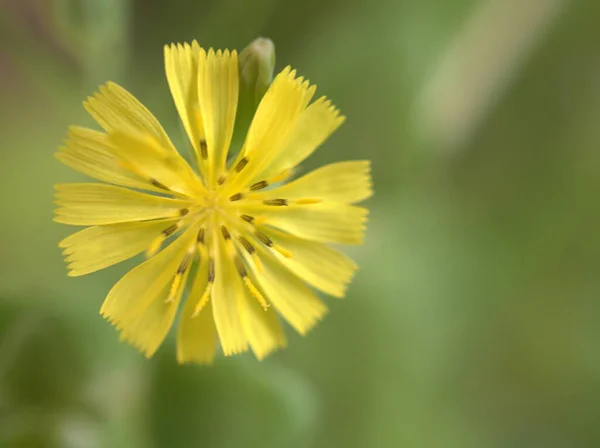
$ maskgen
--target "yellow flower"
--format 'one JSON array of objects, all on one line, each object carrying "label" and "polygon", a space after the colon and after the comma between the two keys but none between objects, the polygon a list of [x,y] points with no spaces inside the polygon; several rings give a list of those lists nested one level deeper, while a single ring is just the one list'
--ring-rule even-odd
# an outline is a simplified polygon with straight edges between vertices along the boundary
[{"label": "yellow flower", "polygon": [[259,360],[287,343],[277,315],[284,317],[299,333],[306,333],[326,312],[326,307],[312,289],[342,298],[357,265],[328,244],[361,244],[368,210],[352,205],[372,195],[368,161],[355,161],[330,164],[287,183],[293,168],[307,158],[345,120],[327,99],[321,97],[309,105],[316,89],[288,67],[278,74],[259,105],[239,154],[228,162],[238,99],[238,59],[237,52],[205,50],[196,43],[165,46],[166,75],[176,107],[193,148],[193,168],[177,151],[156,118],[124,88],[109,82],[83,104],[104,132],[74,126],[56,157],[72,168],[105,183],[57,184],[55,222],[88,227],[60,242],[72,277],[103,269],[145,252],[148,259],[130,271],[110,290],[100,313],[122,332],[122,337],[149,357],[158,349],[173,323],[189,279],[190,285],[177,332],[177,357],[179,362],[212,362],[219,341],[225,356],[242,352],[250,347]]}]

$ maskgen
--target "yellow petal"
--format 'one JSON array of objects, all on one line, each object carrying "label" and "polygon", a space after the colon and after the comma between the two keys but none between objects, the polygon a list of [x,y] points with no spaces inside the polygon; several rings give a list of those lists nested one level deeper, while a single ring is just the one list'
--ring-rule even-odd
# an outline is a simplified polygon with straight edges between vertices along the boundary
[{"label": "yellow petal", "polygon": [[237,188],[243,185],[261,173],[264,169],[282,149],[288,135],[292,130],[303,110],[314,94],[315,88],[301,78],[296,78],[296,73],[288,67],[279,73],[276,77],[261,101],[248,131],[243,154],[248,160],[247,166],[239,173],[235,177],[232,185]]},{"label": "yellow petal", "polygon": [[240,213],[255,217],[257,221],[278,228],[298,237],[317,242],[347,244],[362,244],[368,213],[368,209],[342,203],[327,202],[323,203],[300,205],[276,206],[245,204],[240,204]]},{"label": "yellow petal", "polygon": [[167,302],[173,279],[187,251],[194,242],[198,231],[197,227],[190,227],[174,242],[155,256],[137,266],[125,275],[110,291],[101,309],[101,314],[122,332],[122,337],[142,352],[148,357],[153,355],[163,341],[172,325],[181,297],[182,287],[177,293],[172,300]]},{"label": "yellow petal", "polygon": [[276,229],[260,229],[266,235],[279,247],[290,253],[291,257],[277,256],[280,262],[301,279],[325,293],[340,298],[344,296],[347,286],[358,266],[351,259],[341,252],[324,244],[301,239]]},{"label": "yellow petal", "polygon": [[232,137],[237,107],[238,95],[238,59],[236,50],[230,53],[229,50],[215,52],[210,48],[206,59],[200,58],[198,72],[198,91],[201,113],[203,120],[208,152],[209,167],[208,172],[209,184],[213,185],[224,170],[227,156]]},{"label": "yellow petal", "polygon": [[96,179],[110,183],[137,188],[145,187],[145,183],[139,180],[130,172],[123,168],[118,157],[112,152],[112,148],[105,133],[79,127],[71,127],[66,145],[60,148],[57,158],[68,166]]},{"label": "yellow petal", "polygon": [[[264,247],[257,246],[263,264],[262,271],[255,270],[253,273],[258,285],[265,294],[268,300],[276,309],[299,333],[304,334],[316,324],[327,313],[327,307],[315,295],[305,283],[289,271]],[[244,254],[247,260],[250,255]]]},{"label": "yellow petal", "polygon": [[167,218],[174,218],[184,214],[183,210],[188,210],[193,205],[191,202],[150,195],[115,186],[100,184],[84,184],[74,183],[56,185],[56,204],[60,207],[55,210],[55,221],[62,223],[74,225],[99,225]]},{"label": "yellow petal", "polygon": [[364,200],[372,195],[370,171],[370,161],[349,161],[327,165],[309,173],[298,179],[282,186],[256,195],[257,198],[264,199],[284,198],[288,200],[309,200],[314,199],[316,203],[323,201],[330,201],[348,203],[354,203]]},{"label": "yellow petal", "polygon": [[183,310],[179,327],[177,341],[177,359],[179,363],[196,362],[202,364],[211,363],[214,358],[218,343],[218,337],[216,328],[213,317],[212,303],[209,301],[198,315],[194,315],[195,307],[206,289],[208,282],[208,263],[203,258],[197,271],[195,279]]},{"label": "yellow petal", "polygon": [[205,51],[199,47],[197,42],[193,41],[191,45],[187,43],[181,44],[172,44],[164,47],[165,67],[168,83],[179,115],[195,152],[196,160],[201,167],[200,141],[204,139],[203,121],[200,111],[197,82],[198,74],[198,60],[206,58]]},{"label": "yellow petal", "polygon": [[156,237],[176,222],[176,220],[161,220],[156,221],[116,224],[90,227],[75,233],[63,240],[60,244],[67,262],[70,276],[79,276],[103,269],[128,259],[148,249]]},{"label": "yellow petal", "polygon": [[129,92],[115,83],[109,82],[99,88],[99,91],[93,97],[89,97],[84,104],[85,108],[96,121],[108,132],[120,131],[125,133],[140,134],[149,134],[159,141],[164,148],[174,152],[176,151],[166,133],[156,118]]},{"label": "yellow petal", "polygon": [[201,182],[186,161],[176,152],[166,150],[158,141],[148,134],[134,134],[117,131],[109,134],[109,141],[114,147],[114,151],[125,161],[127,169],[136,171],[140,175],[156,185],[163,185],[163,192],[176,192],[194,198],[200,198],[205,190]]},{"label": "yellow petal", "polygon": [[[218,236],[214,238],[215,246],[215,279],[211,298],[214,318],[223,352],[226,356],[242,352],[247,350],[247,341],[238,310],[239,302],[244,299],[245,292],[238,273],[222,239]],[[217,226],[213,226],[213,235],[219,235]]]},{"label": "yellow petal", "polygon": [[151,184],[148,179],[139,176],[125,168],[124,159],[115,153],[114,147],[110,142],[107,134],[85,128],[74,126],[70,128],[68,138],[64,146],[60,148],[56,156],[64,164],[80,172],[98,180],[122,186],[143,189],[156,192],[165,192]]},{"label": "yellow petal", "polygon": [[312,154],[344,121],[345,117],[340,115],[339,111],[325,97],[321,97],[303,111],[286,137],[279,150],[263,168],[256,172],[249,182],[253,182],[272,177],[299,164]]},{"label": "yellow petal", "polygon": [[264,358],[274,351],[286,345],[286,339],[278,317],[272,306],[265,310],[257,300],[246,291],[243,298],[239,304],[239,311],[243,328],[251,348],[255,355],[259,360]]},{"label": "yellow petal", "polygon": [[[122,331],[121,340],[125,340],[141,352],[147,357],[151,357],[161,345],[173,324],[182,296],[185,285],[190,271],[186,271],[183,275],[182,284],[173,295],[170,295],[170,285],[161,290],[159,297],[153,301],[142,311],[132,316],[125,321],[119,323],[115,323],[115,326]],[[169,300],[165,299],[169,296]]]}]

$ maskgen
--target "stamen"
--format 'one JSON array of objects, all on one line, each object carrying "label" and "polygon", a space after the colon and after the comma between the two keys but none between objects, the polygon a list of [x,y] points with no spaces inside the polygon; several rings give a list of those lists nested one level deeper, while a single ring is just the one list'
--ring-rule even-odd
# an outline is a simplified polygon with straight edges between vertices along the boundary
[{"label": "stamen", "polygon": [[178,274],[173,278],[173,279],[169,293],[168,297],[165,301],[165,303],[169,303],[173,301],[182,282],[182,275]]},{"label": "stamen", "polygon": [[256,299],[266,312],[269,305],[264,297],[252,282],[248,276],[247,271],[243,262],[239,256],[234,257],[234,263],[237,270],[239,274],[243,280],[245,285],[249,291],[252,296]]},{"label": "stamen", "polygon": [[260,259],[257,252],[255,252],[252,254],[251,255],[256,266],[259,272],[264,272],[264,268]]},{"label": "stamen", "polygon": [[250,254],[254,253],[256,251],[254,247],[247,239],[242,236],[240,236],[239,239],[240,242],[247,252]]},{"label": "stamen", "polygon": [[272,240],[267,236],[261,232],[257,231],[256,230],[255,235],[263,244],[264,244],[269,247],[272,247],[274,244]]},{"label": "stamen", "polygon": [[207,160],[208,158],[208,150],[207,143],[205,139],[201,139],[199,143],[200,143],[200,150],[201,156],[203,160]]},{"label": "stamen", "polygon": [[294,201],[295,204],[302,205],[309,205],[321,203],[322,201],[321,199],[313,198],[305,198],[301,199],[298,199]]},{"label": "stamen", "polygon": [[164,236],[160,236],[156,238],[155,238],[146,252],[146,257],[149,258],[155,255],[160,249],[164,240]]},{"label": "stamen", "polygon": [[262,216],[259,216],[255,218],[253,224],[255,225],[253,226],[258,226],[263,225],[266,221],[267,220],[266,217]]},{"label": "stamen", "polygon": [[259,271],[259,272],[263,272],[264,270],[263,266],[254,246],[245,238],[243,236],[239,236],[239,240],[242,245],[249,255],[251,255],[256,266]]},{"label": "stamen", "polygon": [[193,312],[191,317],[196,317],[208,303],[209,302],[212,290],[212,283],[209,283],[206,288],[202,296],[196,305]]},{"label": "stamen", "polygon": [[214,283],[215,277],[215,266],[214,259],[212,258],[209,259],[208,272],[208,282],[210,283]]},{"label": "stamen", "polygon": [[239,274],[242,278],[247,277],[247,272],[245,267],[240,257],[238,256],[237,255],[234,259],[234,264]]},{"label": "stamen", "polygon": [[165,302],[168,303],[173,301],[178,293],[183,281],[184,275],[191,263],[193,259],[194,253],[193,249],[186,253],[180,265],[177,270],[172,282],[168,297]]},{"label": "stamen", "polygon": [[197,238],[197,242],[201,244],[204,244],[205,240],[205,229],[203,228],[202,227],[199,231]]},{"label": "stamen", "polygon": [[169,188],[157,180],[153,178],[150,178],[149,180],[152,185],[158,188],[166,190],[169,190]]},{"label": "stamen", "polygon": [[189,213],[189,209],[187,208],[181,208],[179,212],[182,217],[188,214]]},{"label": "stamen", "polygon": [[267,311],[270,305],[268,303],[265,298],[256,287],[252,282],[248,276],[244,276],[243,279],[245,285],[249,291],[252,296],[256,299],[265,311]]},{"label": "stamen", "polygon": [[207,278],[208,283],[206,288],[202,296],[196,305],[193,313],[191,317],[196,317],[206,305],[210,299],[213,285],[215,278],[215,268],[214,259],[210,258],[209,260]]},{"label": "stamen", "polygon": [[252,216],[246,214],[242,214],[241,217],[241,219],[249,223],[251,223],[253,222],[255,218]]},{"label": "stamen", "polygon": [[179,225],[178,224],[174,224],[166,228],[162,231],[162,234],[165,236],[163,237],[167,237],[173,234],[179,227]]},{"label": "stamen", "polygon": [[240,200],[245,196],[241,193],[237,193],[231,196],[230,196],[229,200],[233,202],[236,201]]},{"label": "stamen", "polygon": [[277,198],[279,199],[274,199],[264,200],[263,203],[264,205],[273,206],[286,206],[288,205],[288,201],[285,199]]},{"label": "stamen", "polygon": [[270,179],[271,183],[271,184],[283,181],[285,180],[292,174],[293,170],[291,169],[287,169]]},{"label": "stamen", "polygon": [[250,186],[250,190],[253,191],[257,191],[266,188],[268,185],[269,187],[269,182],[265,180],[254,183]]},{"label": "stamen", "polygon": [[237,164],[235,168],[235,171],[238,173],[242,171],[249,161],[250,160],[246,157],[243,157]]},{"label": "stamen", "polygon": [[231,235],[228,230],[223,224],[221,227],[221,229],[223,237],[225,240],[229,240],[231,239]]},{"label": "stamen", "polygon": [[274,245],[273,248],[276,251],[286,258],[292,258],[292,253],[289,251],[277,245]]},{"label": "stamen", "polygon": [[277,245],[266,235],[259,231],[255,231],[255,236],[264,244],[268,247],[272,248],[286,258],[292,258],[292,253],[289,251]]},{"label": "stamen", "polygon": [[217,183],[220,186],[224,184],[226,180],[226,176],[222,175],[218,178]]},{"label": "stamen", "polygon": [[177,275],[182,275],[186,271],[190,264],[193,257],[193,252],[188,252],[182,261],[177,271]]},{"label": "stamen", "polygon": [[146,253],[146,257],[149,258],[155,255],[160,249],[164,240],[178,230],[179,224],[176,223],[164,229],[163,230],[160,235],[155,238],[150,245]]}]

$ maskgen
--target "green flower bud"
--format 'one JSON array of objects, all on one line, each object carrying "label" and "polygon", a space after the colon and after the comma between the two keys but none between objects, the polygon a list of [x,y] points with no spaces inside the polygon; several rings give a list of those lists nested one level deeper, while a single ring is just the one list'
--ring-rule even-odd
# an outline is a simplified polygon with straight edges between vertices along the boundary
[{"label": "green flower bud", "polygon": [[234,145],[239,147],[244,143],[241,140],[246,133],[258,105],[272,82],[275,65],[275,47],[273,41],[267,38],[259,37],[249,44],[239,55],[239,61],[240,79],[238,109],[234,134]]},{"label": "green flower bud", "polygon": [[250,100],[256,107],[266,92],[272,80],[275,66],[275,48],[274,44],[270,39],[261,37],[256,39],[241,52],[239,57],[240,69],[241,88],[246,90]]}]

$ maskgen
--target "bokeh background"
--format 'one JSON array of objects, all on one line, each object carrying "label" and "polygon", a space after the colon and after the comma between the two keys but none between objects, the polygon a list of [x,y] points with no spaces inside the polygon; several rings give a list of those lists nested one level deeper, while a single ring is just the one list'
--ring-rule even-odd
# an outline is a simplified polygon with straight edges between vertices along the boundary
[{"label": "bokeh background", "polygon": [[[600,202],[600,3],[596,0],[311,0],[300,2],[267,0],[0,0],[0,447],[324,447],[563,448],[600,446]],[[69,278],[56,243],[72,230],[52,222],[53,183],[84,179],[52,158],[69,124],[92,125],[80,104],[101,83],[111,79],[127,87],[156,114],[172,135],[182,135],[163,72],[162,47],[165,43],[197,39],[205,47],[241,49],[258,36],[269,36],[276,44],[278,69],[290,64],[319,85],[319,92],[332,98],[348,117],[347,122],[303,168],[343,159],[372,159],[376,190],[366,245],[348,250],[361,266],[345,301],[329,300],[330,314],[307,338],[292,335],[288,349],[260,363],[250,355],[218,359],[212,367],[177,366],[171,337],[151,361],[118,340],[117,333],[97,313],[111,285],[127,270],[126,263],[86,277]]]}]

